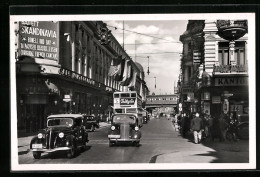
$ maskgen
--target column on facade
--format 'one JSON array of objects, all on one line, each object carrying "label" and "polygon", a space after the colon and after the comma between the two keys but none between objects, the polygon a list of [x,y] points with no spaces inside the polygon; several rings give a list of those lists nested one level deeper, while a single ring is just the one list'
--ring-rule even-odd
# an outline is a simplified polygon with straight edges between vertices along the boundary
[{"label": "column on facade", "polygon": [[212,75],[214,65],[217,60],[216,49],[217,51],[216,41],[216,37],[217,29],[216,24],[214,20],[205,20],[205,26],[203,31],[205,34],[204,36],[205,40],[204,47],[204,51],[205,71],[211,75]]},{"label": "column on facade", "polygon": [[[248,56],[247,51],[248,53],[248,41],[246,39],[245,44],[245,56]],[[247,57],[245,57],[244,65],[247,67],[248,67],[248,64]]]},{"label": "column on facade", "polygon": [[71,66],[72,71],[75,71],[75,52],[76,54],[75,49],[75,25],[76,24],[72,25],[72,29],[71,42],[71,53],[72,67]]},{"label": "column on facade", "polygon": [[229,44],[229,59],[230,63],[228,64],[232,65],[236,65],[235,54],[235,41],[230,41]]},{"label": "column on facade", "polygon": [[84,31],[82,39],[83,55],[83,61],[84,65],[82,66],[85,66],[81,69],[83,70],[82,73],[84,76],[87,76],[88,60],[86,59],[88,59],[88,55],[87,46],[88,45],[87,42],[87,35],[85,31]]},{"label": "column on facade", "polygon": [[81,74],[82,74],[82,64],[83,60],[82,53],[83,55],[82,46],[82,33],[81,26],[79,23],[77,34],[78,32],[78,42],[77,40],[79,52],[78,57],[78,73]]}]

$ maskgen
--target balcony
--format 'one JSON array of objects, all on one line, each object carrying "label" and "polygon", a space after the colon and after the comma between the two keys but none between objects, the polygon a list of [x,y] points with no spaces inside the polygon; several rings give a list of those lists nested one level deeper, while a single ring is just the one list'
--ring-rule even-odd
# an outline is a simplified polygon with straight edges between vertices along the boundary
[{"label": "balcony", "polygon": [[218,35],[223,38],[227,40],[232,41],[236,40],[244,36],[248,31],[248,29],[247,20],[235,20],[237,21],[231,20],[217,20],[217,25],[216,23],[218,30]]},{"label": "balcony", "polygon": [[243,74],[248,72],[248,66],[246,65],[225,65],[215,66],[214,64],[213,70],[213,74],[220,73],[231,73],[235,74],[239,73],[243,73]]}]

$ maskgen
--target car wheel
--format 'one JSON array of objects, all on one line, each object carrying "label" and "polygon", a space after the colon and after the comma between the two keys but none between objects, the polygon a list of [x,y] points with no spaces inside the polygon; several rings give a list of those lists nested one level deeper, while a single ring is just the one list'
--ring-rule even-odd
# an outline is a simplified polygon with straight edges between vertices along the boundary
[{"label": "car wheel", "polygon": [[84,144],[81,148],[82,151],[84,152],[87,148],[86,144],[85,146]]},{"label": "car wheel", "polygon": [[112,147],[114,145],[110,140],[109,143],[109,147]]},{"label": "car wheel", "polygon": [[41,152],[33,152],[33,155],[34,159],[40,159],[41,155]]},{"label": "car wheel", "polygon": [[68,158],[73,158],[75,155],[75,145],[74,144],[72,145],[70,150],[68,150],[67,155]]},{"label": "car wheel", "polygon": [[139,142],[134,142],[134,146],[139,147],[140,143],[139,145]]}]

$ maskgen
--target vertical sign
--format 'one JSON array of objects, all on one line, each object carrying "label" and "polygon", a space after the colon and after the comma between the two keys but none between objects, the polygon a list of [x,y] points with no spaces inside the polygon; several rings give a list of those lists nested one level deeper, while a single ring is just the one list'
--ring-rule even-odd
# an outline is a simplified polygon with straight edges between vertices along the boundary
[{"label": "vertical sign", "polygon": [[209,116],[210,114],[210,102],[204,102],[204,113],[208,114]]},{"label": "vertical sign", "polygon": [[47,59],[56,60],[57,61],[59,57],[59,26],[59,22],[45,21],[21,21],[23,22],[19,22],[19,45],[18,49],[19,53],[19,56],[29,56],[35,58],[43,58]]},{"label": "vertical sign", "polygon": [[199,50],[194,50],[193,53],[193,63],[196,64],[200,64],[201,62],[201,52],[197,51]]}]

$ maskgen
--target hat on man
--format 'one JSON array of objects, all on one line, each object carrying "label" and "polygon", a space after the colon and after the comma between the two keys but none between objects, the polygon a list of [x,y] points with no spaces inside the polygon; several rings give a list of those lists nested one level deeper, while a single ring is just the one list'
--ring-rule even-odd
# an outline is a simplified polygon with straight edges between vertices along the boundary
[{"label": "hat on man", "polygon": [[199,113],[196,113],[195,116],[198,117],[199,117]]}]

